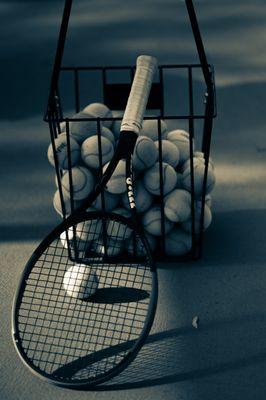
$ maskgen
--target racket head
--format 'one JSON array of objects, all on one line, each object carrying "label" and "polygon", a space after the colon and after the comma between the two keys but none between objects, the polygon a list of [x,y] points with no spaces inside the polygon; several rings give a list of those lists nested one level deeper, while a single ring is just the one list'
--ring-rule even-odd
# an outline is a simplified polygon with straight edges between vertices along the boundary
[{"label": "racket head", "polygon": [[[133,220],[117,214],[97,211],[83,213],[63,222],[38,246],[25,268],[13,304],[13,316],[12,327],[14,344],[22,360],[33,373],[46,380],[61,386],[76,388],[92,387],[108,380],[123,370],[136,356],[149,333],[155,314],[158,292],[157,274],[145,239]],[[84,265],[85,270],[97,272],[98,286],[96,293],[83,299],[70,296],[64,285],[65,274],[75,263]],[[125,251],[106,254],[103,230],[109,231],[114,250],[127,240],[130,233],[136,244],[136,248],[142,248],[142,254],[136,254],[130,257]],[[77,251],[77,239],[80,234],[89,234],[88,248]],[[62,234],[74,228],[76,232],[71,240],[67,238],[67,247],[61,242]],[[99,235],[99,225],[103,227]]]}]

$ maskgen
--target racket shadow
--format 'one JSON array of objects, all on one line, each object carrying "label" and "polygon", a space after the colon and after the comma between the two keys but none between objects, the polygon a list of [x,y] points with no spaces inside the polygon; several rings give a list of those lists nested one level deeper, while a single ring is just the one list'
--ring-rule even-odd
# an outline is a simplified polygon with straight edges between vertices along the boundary
[{"label": "racket shadow", "polygon": [[[264,331],[266,324],[266,316],[258,315],[247,315],[243,317],[211,322],[205,325],[204,329],[196,330],[191,327],[187,327],[151,334],[135,360],[121,373],[106,383],[86,389],[96,391],[108,391],[123,390],[155,386],[203,378],[230,371],[242,369],[254,364],[261,368],[266,362],[266,352],[261,343],[259,332]],[[92,363],[114,356],[132,347],[132,342],[128,341],[97,352],[92,355],[78,359],[60,369],[68,377]],[[242,335],[242,341],[251,347],[249,353],[243,350],[242,345],[239,341],[239,331]],[[250,346],[250,329],[252,325],[254,329],[253,346]]]},{"label": "racket shadow", "polygon": [[[142,349],[132,364],[119,375],[106,383],[95,387],[94,390],[101,391],[123,390],[155,386],[205,378],[232,371],[245,369],[250,366],[255,366],[262,370],[266,364],[266,353],[264,343],[260,336],[261,329],[265,330],[266,322],[265,316],[259,315],[247,315],[243,317],[212,322],[206,325],[204,329],[197,330],[190,327],[185,327],[181,329],[174,329],[150,335]],[[250,348],[248,352],[242,348],[243,343],[239,342],[239,335],[242,331],[242,340]],[[252,325],[254,329],[252,341],[254,345],[250,346],[250,330]]]}]

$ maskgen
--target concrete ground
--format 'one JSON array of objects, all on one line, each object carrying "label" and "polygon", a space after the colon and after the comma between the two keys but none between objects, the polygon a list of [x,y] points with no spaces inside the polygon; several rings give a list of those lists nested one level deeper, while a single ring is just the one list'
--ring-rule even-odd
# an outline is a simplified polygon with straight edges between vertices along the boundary
[{"label": "concrete ground", "polygon": [[[50,64],[53,54],[62,2],[0,2],[4,18],[0,30],[5,39],[2,54],[3,92],[6,98],[3,108],[3,118],[0,122],[0,154],[1,188],[0,206],[1,330],[0,398],[4,400],[55,399],[73,400],[87,398],[112,399],[249,400],[264,400],[266,389],[266,305],[265,231],[266,219],[265,161],[266,149],[266,119],[265,115],[266,91],[266,57],[264,49],[266,6],[263,1],[207,1],[196,3],[207,50],[216,67],[218,106],[219,116],[215,122],[212,150],[216,170],[217,184],[214,193],[214,221],[206,234],[203,259],[197,262],[159,265],[159,302],[155,322],[149,339],[132,365],[118,377],[91,392],[75,392],[46,384],[31,375],[18,359],[10,335],[12,298],[24,265],[39,241],[57,222],[51,203],[53,191],[53,172],[46,160],[46,148],[49,142],[48,131],[40,116],[45,104]],[[85,55],[84,64],[117,64],[133,62],[136,54],[146,51],[158,55],[162,62],[194,61],[195,57],[189,29],[185,25],[184,4],[169,0],[165,2],[144,0],[136,7],[136,2],[120,2],[113,0],[88,3],[80,0],[80,11],[76,7],[72,24],[74,35],[66,56],[66,64]],[[191,323],[194,316],[199,316],[199,329],[193,328]],[[84,37],[90,33],[89,41],[78,42],[78,37]],[[112,12],[120,3],[119,13]],[[85,51],[88,46],[91,52],[87,55]]]}]

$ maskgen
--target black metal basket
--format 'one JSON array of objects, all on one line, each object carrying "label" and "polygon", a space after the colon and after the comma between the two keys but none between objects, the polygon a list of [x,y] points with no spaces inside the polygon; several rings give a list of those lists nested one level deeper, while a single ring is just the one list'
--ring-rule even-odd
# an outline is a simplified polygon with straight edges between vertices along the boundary
[{"label": "black metal basket", "polygon": [[[199,258],[202,252],[203,238],[204,204],[205,200],[213,119],[216,115],[216,108],[214,74],[214,69],[207,62],[203,45],[192,1],[187,0],[186,4],[201,64],[186,64],[160,65],[155,81],[152,86],[147,108],[147,112],[144,119],[157,119],[159,148],[158,152],[160,180],[160,195],[156,198],[161,210],[162,235],[157,246],[155,256],[155,260],[172,261]],[[65,125],[65,130],[67,137],[68,162],[71,167],[70,123],[74,121],[79,122],[93,121],[95,125],[98,137],[99,155],[99,168],[97,174],[100,179],[103,166],[101,150],[101,122],[122,120],[122,117],[104,118],[73,118],[72,114],[81,110],[91,101],[96,102],[102,102],[112,110],[124,110],[133,78],[135,69],[133,66],[120,66],[60,67],[71,8],[71,0],[66,0],[52,80],[45,121],[49,123],[50,132],[55,161],[55,168],[62,209],[63,219],[67,216],[63,193],[61,178],[63,172],[59,167],[55,149],[55,139],[61,133],[62,121]],[[189,133],[191,194],[191,232],[192,248],[185,256],[168,256],[165,251],[165,223],[162,166],[162,144],[161,123],[162,119],[176,128],[186,128]],[[200,231],[195,232],[195,202],[193,145],[195,139],[204,155],[205,163],[201,200]],[[92,94],[83,95],[81,81],[85,81],[90,82],[94,81]],[[73,186],[71,168],[69,168],[70,200],[70,212],[74,212]],[[102,200],[103,210],[106,204]]]}]

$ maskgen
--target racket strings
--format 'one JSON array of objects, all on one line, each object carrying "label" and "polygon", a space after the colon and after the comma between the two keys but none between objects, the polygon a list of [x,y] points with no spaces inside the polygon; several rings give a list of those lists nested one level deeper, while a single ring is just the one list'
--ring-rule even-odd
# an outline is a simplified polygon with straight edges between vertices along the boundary
[{"label": "racket strings", "polygon": [[[126,357],[142,333],[147,318],[152,288],[152,277],[149,264],[144,261],[116,263],[115,257],[125,250],[125,242],[135,234],[139,246],[143,246],[141,241],[127,224],[109,218],[103,223],[102,219],[84,221],[69,229],[52,243],[34,265],[28,277],[19,310],[18,323],[23,350],[36,368],[48,375],[52,375],[59,379],[76,381],[93,379],[115,367]],[[67,271],[75,265],[75,246],[78,247],[79,258],[83,257],[88,265],[83,265],[86,271],[93,271],[97,275],[98,285],[96,292],[87,298],[82,299],[69,294],[64,285],[64,281]],[[74,295],[82,286],[82,276],[71,281]],[[115,258],[112,263],[104,261],[104,254]]]},{"label": "racket strings", "polygon": [[[41,304],[45,301],[44,295],[48,288],[49,279],[39,279],[40,285],[32,284],[38,282],[38,272],[40,272],[40,269],[44,267],[44,261],[40,258],[40,268],[36,272],[32,273],[32,281],[28,282],[28,284],[24,293],[25,299],[29,301],[25,301],[25,306],[27,303],[27,307],[21,307],[21,312],[25,311],[28,318],[27,326],[32,328],[31,332],[29,329],[29,334],[27,339],[29,343],[29,349],[33,352],[32,356],[35,354],[33,353],[41,350],[37,349],[37,344],[39,343],[46,344],[46,337],[43,342],[40,339],[39,341],[35,340],[33,336],[34,332],[41,332],[45,322],[47,325],[47,318],[39,316],[44,314],[41,308]],[[55,298],[51,298],[50,304],[54,301],[58,300],[58,296]],[[33,302],[34,297],[35,298],[40,300],[37,304]],[[38,316],[38,323],[36,323],[34,316]],[[42,293],[36,291],[44,289]],[[51,260],[51,262],[54,262],[54,255]],[[54,287],[54,295],[56,292],[56,287]],[[33,311],[30,316],[30,310]],[[33,288],[33,292],[32,292],[30,288]],[[49,312],[47,308],[46,313]],[[54,314],[54,312],[52,313],[49,314]]]}]

